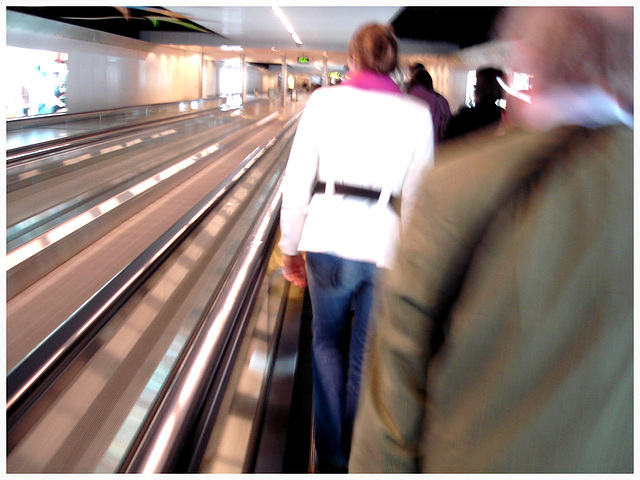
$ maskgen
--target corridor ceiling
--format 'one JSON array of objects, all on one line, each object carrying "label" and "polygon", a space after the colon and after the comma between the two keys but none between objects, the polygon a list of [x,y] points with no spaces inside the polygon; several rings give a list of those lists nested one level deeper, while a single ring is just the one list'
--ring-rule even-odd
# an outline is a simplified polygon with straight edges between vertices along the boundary
[{"label": "corridor ceiling", "polygon": [[162,31],[201,32],[215,37],[218,41],[256,48],[293,48],[317,50],[345,51],[349,37],[361,25],[368,22],[383,22],[392,24],[400,40],[446,45],[453,50],[483,43],[490,39],[490,32],[496,16],[503,7],[471,6],[287,6],[281,7],[304,43],[301,47],[296,46],[290,36],[279,22],[269,6],[212,6],[121,7],[99,6],[61,6],[7,7],[7,9],[133,38],[141,39],[141,32]]}]

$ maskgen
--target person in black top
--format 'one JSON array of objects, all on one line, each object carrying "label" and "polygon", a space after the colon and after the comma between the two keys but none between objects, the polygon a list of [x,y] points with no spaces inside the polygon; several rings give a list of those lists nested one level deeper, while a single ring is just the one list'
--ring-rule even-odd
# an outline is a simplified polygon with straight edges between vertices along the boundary
[{"label": "person in black top", "polygon": [[447,131],[445,135],[445,139],[449,139],[456,138],[478,129],[490,126],[493,128],[497,127],[502,117],[503,109],[495,103],[503,97],[503,91],[497,80],[497,76],[506,81],[504,72],[496,68],[485,68],[477,71],[477,81],[474,94],[475,98],[475,106],[467,108],[463,108],[459,113],[451,118]]}]

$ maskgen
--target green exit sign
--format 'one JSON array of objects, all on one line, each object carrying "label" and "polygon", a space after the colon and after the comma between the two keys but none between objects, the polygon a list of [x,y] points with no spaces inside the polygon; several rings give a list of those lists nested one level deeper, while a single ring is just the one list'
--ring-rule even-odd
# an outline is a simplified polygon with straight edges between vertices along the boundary
[{"label": "green exit sign", "polygon": [[309,57],[303,56],[299,56],[298,59],[298,63],[309,63]]}]

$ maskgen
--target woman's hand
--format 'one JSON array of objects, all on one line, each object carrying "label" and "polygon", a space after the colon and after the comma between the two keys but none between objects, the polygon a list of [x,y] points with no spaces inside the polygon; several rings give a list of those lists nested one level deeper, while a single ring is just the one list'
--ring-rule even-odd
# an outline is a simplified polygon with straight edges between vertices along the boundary
[{"label": "woman's hand", "polygon": [[301,254],[293,256],[283,255],[283,269],[282,269],[284,278],[298,287],[303,288],[307,287],[307,282],[305,260]]}]

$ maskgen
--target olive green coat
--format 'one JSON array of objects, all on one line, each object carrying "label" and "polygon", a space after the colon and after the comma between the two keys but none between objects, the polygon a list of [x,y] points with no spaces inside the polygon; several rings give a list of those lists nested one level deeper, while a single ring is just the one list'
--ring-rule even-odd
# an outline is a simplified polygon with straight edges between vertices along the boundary
[{"label": "olive green coat", "polygon": [[594,130],[571,126],[544,133],[511,132],[488,142],[475,138],[441,150],[434,168],[426,175],[411,224],[405,232],[394,268],[386,274],[372,319],[350,461],[350,472],[633,472],[633,132],[627,127],[615,126]]}]

